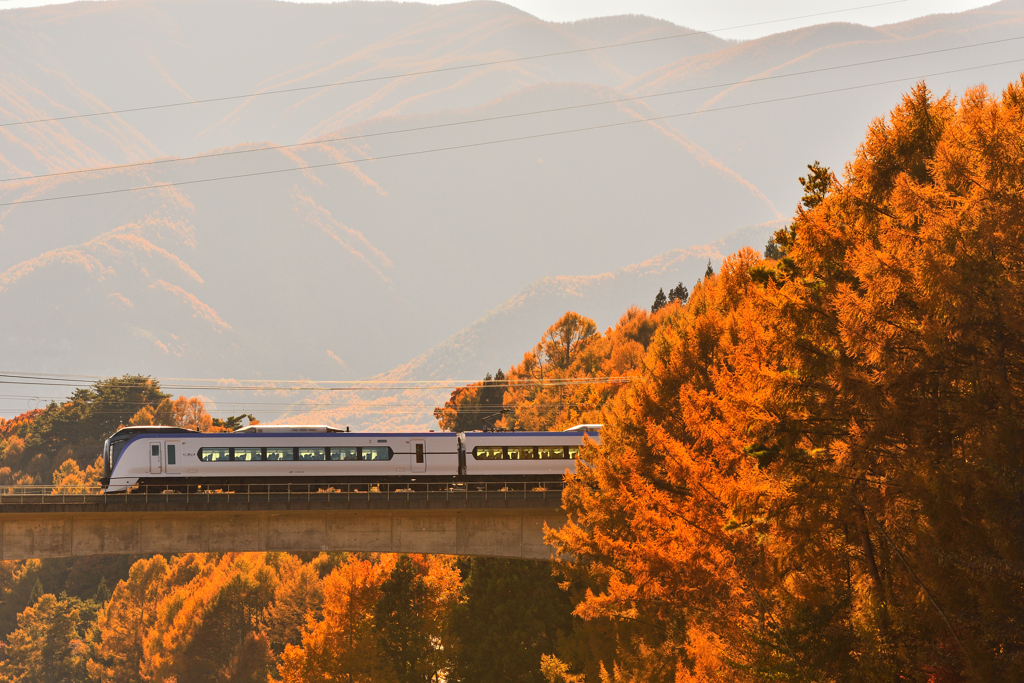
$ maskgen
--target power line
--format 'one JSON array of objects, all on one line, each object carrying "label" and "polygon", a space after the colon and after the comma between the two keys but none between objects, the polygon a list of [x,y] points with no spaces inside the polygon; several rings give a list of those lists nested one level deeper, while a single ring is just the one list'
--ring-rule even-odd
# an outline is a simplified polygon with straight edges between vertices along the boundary
[{"label": "power line", "polygon": [[452,122],[355,135],[319,139],[310,141],[279,145],[273,144],[257,148],[198,154],[190,156],[152,160],[0,179],[0,183],[18,182],[104,171],[118,170],[270,151],[283,150],[399,134],[504,120],[656,98],[714,89],[833,71],[969,49],[1014,41],[1024,40],[1024,36],[1014,37],[871,60],[820,68],[676,90],[559,107]]},{"label": "power line", "polygon": [[598,46],[483,62],[389,75],[348,80],[316,85],[302,86],[235,95],[106,111],[1,123],[0,128],[25,125],[156,110],[290,93],[325,89],[347,85],[359,84],[492,66],[563,56],[649,43],[741,29],[831,15],[904,3],[910,0],[891,0],[884,2],[842,9],[738,25],[705,31],[696,31]]},{"label": "power line", "polygon": [[[331,392],[366,391],[454,390],[472,384],[499,387],[562,387],[613,384],[626,384],[633,381],[632,376],[603,376],[597,377],[563,378],[538,378],[508,379],[488,384],[485,380],[369,380],[312,382],[308,380],[290,380],[273,383],[248,384],[237,382],[229,384],[214,380],[196,380],[192,383],[172,384],[161,384],[160,389],[182,391],[250,391],[293,392],[304,391]],[[49,386],[73,388],[87,386],[92,383],[53,375],[48,376],[23,374],[0,373],[0,384],[24,386]],[[124,388],[142,388],[152,385],[140,382],[136,384],[120,384]]]},{"label": "power line", "polygon": [[0,207],[48,202],[185,186],[230,180],[241,179],[335,167],[465,149],[607,129],[642,123],[647,123],[700,114],[723,111],[794,100],[903,82],[1021,62],[1024,58],[999,62],[865,84],[738,104],[646,118],[635,118],[630,120],[571,129],[486,141],[358,159],[307,165],[303,166],[165,183],[52,197],[45,197],[0,203]]},{"label": "power line", "polygon": [[[281,387],[225,386],[184,386],[162,385],[161,389],[177,391],[267,391],[308,392],[312,391],[336,393],[369,391],[373,392],[390,391],[448,391],[463,388],[468,385],[451,383],[426,386],[407,384],[376,385],[369,383],[364,386],[331,387],[313,386]],[[611,384],[628,384],[633,381],[631,376],[593,381],[567,381],[563,382],[541,381],[534,382],[528,381],[519,382],[509,387],[563,387]],[[1,381],[5,385],[62,387],[73,388],[83,385],[51,382]]]},{"label": "power line", "polygon": [[[392,414],[413,415],[429,413],[432,418],[434,406],[422,408],[399,406],[375,406],[352,408],[345,410],[288,405],[283,412],[298,415],[325,412],[344,412],[345,416],[350,418],[360,415]],[[582,410],[596,410],[599,406],[591,404],[577,404],[563,405],[545,404],[530,405],[531,411],[554,411],[570,408]],[[244,415],[250,412],[259,412],[259,409],[247,407],[239,408],[213,408],[206,406],[207,414],[215,415],[235,416],[236,411]],[[492,415],[504,408],[515,410],[518,406],[507,404],[503,406],[491,406],[485,409],[459,409],[457,413],[467,415]],[[88,415],[95,416],[126,415],[125,411],[114,410],[106,411],[91,410]],[[281,413],[281,409],[265,409],[272,412]],[[290,419],[286,415],[275,419]],[[11,418],[0,417],[0,420],[6,420]],[[13,416],[18,418],[22,412]],[[346,405],[340,408],[347,409]]]},{"label": "power line", "polygon": [[[511,383],[532,383],[571,382],[582,383],[620,378],[622,376],[593,376],[573,378],[538,378],[522,379],[506,377],[500,380],[472,379],[418,380],[405,379],[399,380],[376,379],[362,380],[319,380],[255,379],[231,380],[240,386],[246,383],[258,383],[269,390],[277,388],[279,384],[302,384],[360,386],[369,384],[382,385],[398,384],[441,385],[447,386],[453,383],[478,383],[490,386],[501,386]],[[122,378],[100,375],[81,375],[0,371],[0,377],[11,379],[28,379],[85,380],[91,382],[110,379],[117,380]],[[151,381],[174,382],[196,382],[210,384],[227,381],[223,379],[210,378],[148,377]],[[135,384],[122,383],[118,386],[139,387],[149,386],[148,382],[143,381]]]}]

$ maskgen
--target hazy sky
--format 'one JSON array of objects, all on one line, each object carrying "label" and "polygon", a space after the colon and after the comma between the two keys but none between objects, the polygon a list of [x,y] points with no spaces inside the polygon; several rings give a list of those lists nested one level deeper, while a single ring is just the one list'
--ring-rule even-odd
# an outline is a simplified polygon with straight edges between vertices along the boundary
[{"label": "hazy sky", "polygon": [[[833,21],[846,21],[874,25],[896,22],[927,14],[962,11],[992,3],[987,0],[899,0],[884,2],[877,0],[846,0],[823,2],[818,0],[635,0],[510,0],[510,4],[546,20],[555,21],[569,21],[591,17],[633,13],[662,18],[684,26],[711,31],[726,38],[745,39],[783,31],[802,26]],[[0,8],[29,7],[55,3],[50,0],[0,0]],[[448,4],[449,0],[433,0],[432,4]],[[757,26],[734,28],[745,24],[762,24]],[[795,17],[805,18],[782,21]]]},{"label": "hazy sky", "polygon": [[[759,0],[511,0],[507,3],[550,21],[570,21],[590,17],[620,14],[641,14],[664,19],[683,26],[712,31],[724,37],[738,39],[757,37],[802,26],[835,21],[847,21],[871,25],[890,23],[928,14],[961,11],[990,4],[992,0],[905,0],[894,2],[879,0],[778,0],[771,1]],[[824,12],[836,13],[791,21],[775,21]],[[719,29],[769,21],[774,23],[727,30]]]}]

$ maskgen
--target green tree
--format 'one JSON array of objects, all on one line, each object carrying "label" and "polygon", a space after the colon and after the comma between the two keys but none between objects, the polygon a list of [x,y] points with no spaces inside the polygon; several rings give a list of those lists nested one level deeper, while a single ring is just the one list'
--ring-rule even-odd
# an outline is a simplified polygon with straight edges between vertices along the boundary
[{"label": "green tree", "polygon": [[260,424],[252,414],[241,414],[243,415],[231,416],[223,419],[219,419],[215,417],[212,418],[212,427],[225,431],[234,431],[242,427],[242,420],[247,418],[249,425]]},{"label": "green tree", "polygon": [[430,637],[430,629],[426,621],[430,592],[422,576],[408,555],[401,555],[389,577],[381,584],[380,595],[374,608],[374,625],[379,630],[382,655],[392,664],[399,683],[429,683],[436,680],[439,672],[436,648]]},{"label": "green tree", "polygon": [[777,260],[783,258],[785,252],[781,245],[776,240],[774,235],[769,238],[764,250],[764,257],[767,259]]},{"label": "green tree", "polygon": [[51,594],[43,594],[35,604],[25,609],[18,617],[18,627],[8,638],[7,659],[0,663],[0,678],[11,683],[81,683],[94,680],[87,670],[94,644],[91,635],[96,615],[96,605],[62,594],[58,597]]},{"label": "green tree", "polygon": [[160,391],[159,382],[147,376],[125,375],[121,377],[101,380],[89,388],[76,390],[68,400],[62,403],[53,402],[35,416],[28,425],[23,453],[19,462],[8,464],[40,478],[48,479],[59,462],[72,458],[83,468],[91,464],[100,454],[103,441],[122,425],[127,425],[142,408],[156,406],[169,395]]},{"label": "green tree", "polygon": [[542,683],[544,679],[540,670],[541,656],[555,652],[558,643],[572,630],[572,605],[566,593],[559,588],[550,563],[533,561],[484,558],[472,558],[465,563],[466,578],[463,583],[464,601],[455,608],[451,619],[452,649],[452,681],[503,683]]},{"label": "green tree", "polygon": [[493,428],[496,422],[502,417],[504,408],[504,396],[508,385],[504,372],[499,368],[493,377],[489,372],[482,382],[459,388],[453,391],[449,399],[444,406],[435,409],[434,415],[442,429],[453,432],[478,431]]},{"label": "green tree", "polygon": [[665,294],[663,288],[659,288],[659,292],[657,294],[651,307],[651,313],[656,313],[664,307],[667,303],[667,299]]},{"label": "green tree", "polygon": [[809,173],[799,178],[799,182],[804,191],[801,201],[801,206],[806,209],[813,209],[822,203],[829,192],[835,180],[834,176],[829,168],[822,165],[817,161],[807,166]]},{"label": "green tree", "polygon": [[680,281],[676,287],[672,288],[669,293],[668,298],[668,302],[678,302],[681,304],[686,304],[689,299],[689,291]]}]

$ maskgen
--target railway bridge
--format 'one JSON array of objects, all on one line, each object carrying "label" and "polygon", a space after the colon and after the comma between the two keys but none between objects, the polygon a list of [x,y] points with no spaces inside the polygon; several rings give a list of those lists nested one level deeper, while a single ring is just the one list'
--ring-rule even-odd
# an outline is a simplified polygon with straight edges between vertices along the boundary
[{"label": "railway bridge", "polygon": [[334,551],[450,554],[551,560],[554,550],[543,542],[544,525],[559,527],[567,518],[561,507],[561,484],[470,482],[462,484],[424,484],[417,487],[343,485],[326,489],[305,485],[244,486],[213,491],[195,487],[183,492],[142,490],[107,495],[97,488],[9,487],[0,489],[0,560],[125,554],[130,555],[169,554],[192,552],[267,551],[309,552]]}]

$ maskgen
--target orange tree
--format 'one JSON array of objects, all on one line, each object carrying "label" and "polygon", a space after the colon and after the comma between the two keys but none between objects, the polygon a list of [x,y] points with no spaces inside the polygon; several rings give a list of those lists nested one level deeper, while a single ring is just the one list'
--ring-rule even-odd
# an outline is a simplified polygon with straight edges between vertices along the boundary
[{"label": "orange tree", "polygon": [[[817,164],[803,181],[807,193],[792,226],[774,236],[783,258],[767,263],[748,250],[726,260],[720,275],[706,278],[687,305],[668,314],[647,351],[642,379],[617,397],[607,412],[601,448],[590,449],[564,497],[574,520],[551,538],[577,559],[565,569],[585,594],[575,610],[582,617],[609,620],[617,630],[617,646],[604,666],[616,680],[959,680],[1014,680],[1024,666],[1024,544],[1021,390],[1024,377],[1024,219],[1024,84],[1021,80],[994,99],[983,89],[970,90],[959,103],[917,86],[887,118],[875,121],[841,181]],[[551,679],[570,676],[566,662],[547,662]]]},{"label": "orange tree", "polygon": [[[443,430],[454,431],[489,428],[539,431],[563,428],[583,422],[599,422],[603,405],[623,386],[622,382],[572,382],[588,378],[624,378],[637,370],[654,331],[657,318],[636,307],[631,307],[620,319],[617,325],[601,335],[592,320],[575,312],[568,311],[546,331],[535,348],[525,354],[521,363],[480,383],[455,390],[444,406],[435,409],[434,414]],[[669,305],[666,312],[679,306]]]}]

